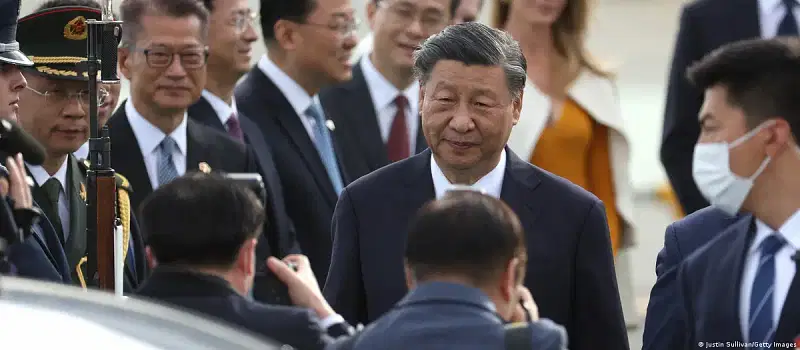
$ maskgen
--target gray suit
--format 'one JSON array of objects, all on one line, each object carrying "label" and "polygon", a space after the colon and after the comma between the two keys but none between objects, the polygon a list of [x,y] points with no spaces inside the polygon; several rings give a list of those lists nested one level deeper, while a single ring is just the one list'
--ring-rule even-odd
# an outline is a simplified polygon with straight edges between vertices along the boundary
[{"label": "gray suit", "polygon": [[[419,286],[410,292],[391,310],[376,320],[360,334],[355,342],[353,349],[358,350],[374,349],[389,350],[437,350],[442,349],[477,350],[504,349],[504,322],[499,316],[492,301],[479,289],[451,283],[431,282]],[[566,350],[567,337],[565,329],[549,320],[541,320],[530,325],[533,335],[533,348],[540,350]],[[325,348],[329,350],[338,350],[349,349],[343,340]]]}]

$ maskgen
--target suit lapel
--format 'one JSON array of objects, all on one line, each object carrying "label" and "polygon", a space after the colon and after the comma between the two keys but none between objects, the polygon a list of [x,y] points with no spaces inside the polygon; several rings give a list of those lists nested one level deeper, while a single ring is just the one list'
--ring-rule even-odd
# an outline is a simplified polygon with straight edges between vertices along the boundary
[{"label": "suit lapel", "polygon": [[734,231],[735,238],[732,242],[731,248],[714,264],[718,267],[715,273],[707,274],[712,280],[705,281],[712,291],[711,296],[715,297],[719,302],[713,302],[714,308],[710,312],[715,315],[714,320],[723,324],[713,326],[736,338],[731,338],[730,341],[743,341],[739,311],[740,299],[740,288],[743,268],[749,243],[752,239],[753,227],[753,219],[741,220],[733,224],[729,229]]},{"label": "suit lapel", "polygon": [[[404,196],[406,209],[401,213],[407,213],[413,215],[427,202],[436,198],[431,172],[431,151],[427,150],[409,159],[411,172],[405,179],[406,181],[405,185],[407,189]],[[410,217],[403,218],[402,225],[407,225],[407,221]]]},{"label": "suit lapel", "polygon": [[734,25],[725,26],[721,27],[717,25],[712,25],[718,28],[723,28],[722,37],[725,41],[717,43],[714,47],[720,46],[725,43],[761,37],[761,27],[759,17],[758,1],[748,0],[731,0],[730,6],[720,7],[716,13],[719,17],[708,23],[731,23]]},{"label": "suit lapel", "polygon": [[202,162],[213,164],[221,164],[213,159],[209,159],[209,157],[212,153],[206,151],[205,143],[201,139],[199,129],[201,126],[190,120],[187,123],[187,158],[185,171],[188,172],[199,169],[199,164]]},{"label": "suit lapel", "polygon": [[794,341],[800,331],[800,271],[796,271],[792,282],[784,303],[778,325],[773,338],[775,342],[786,343]]},{"label": "suit lapel", "polygon": [[225,128],[216,112],[206,98],[202,96],[199,100],[189,107],[188,112],[189,117],[203,124],[223,132],[227,131]]},{"label": "suit lapel", "polygon": [[67,158],[68,164],[67,176],[69,187],[66,192],[70,203],[70,232],[66,247],[67,258],[70,266],[75,267],[86,252],[87,241],[86,232],[86,201],[81,197],[81,193],[85,193],[84,186],[84,178],[82,172],[77,163],[72,155]]},{"label": "suit lapel", "polygon": [[[251,72],[256,84],[263,87],[264,105],[265,110],[271,110],[273,115],[277,122],[299,153],[304,162],[314,177],[317,184],[326,198],[334,205],[338,197],[334,191],[331,181],[314,144],[300,119],[305,116],[299,116],[278,87],[259,69],[255,68]],[[344,168],[339,170],[343,172]]]},{"label": "suit lapel", "polygon": [[388,154],[382,138],[373,100],[359,61],[353,70],[353,79],[342,87],[347,93],[346,97],[335,102],[340,104],[338,109],[340,117],[349,119],[346,126],[354,131],[355,138],[361,149],[366,155],[370,168],[377,169],[389,163]]},{"label": "suit lapel", "polygon": [[132,212],[138,212],[138,205],[143,201],[144,197],[153,191],[149,176],[136,138],[130,125],[125,112],[124,101],[109,121],[110,133],[113,146],[112,149],[112,166],[118,173],[122,174],[128,179],[132,191],[130,196],[132,208]]},{"label": "suit lapel", "polygon": [[[507,162],[501,192],[501,199],[508,204],[519,217],[526,233],[526,240],[529,241],[528,247],[542,247],[539,249],[547,249],[545,244],[538,244],[539,241],[547,240],[539,235],[546,234],[539,228],[547,226],[537,224],[541,206],[546,204],[547,200],[540,199],[535,195],[534,191],[541,181],[537,175],[534,167],[523,161],[506,146]],[[549,254],[538,254],[535,252],[529,252],[528,256],[546,256]]]}]

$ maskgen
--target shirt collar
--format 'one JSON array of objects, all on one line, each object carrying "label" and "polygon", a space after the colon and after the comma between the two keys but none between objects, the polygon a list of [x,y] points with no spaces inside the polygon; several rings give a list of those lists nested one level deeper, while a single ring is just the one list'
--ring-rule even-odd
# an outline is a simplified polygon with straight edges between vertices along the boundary
[{"label": "shirt collar", "polygon": [[[505,149],[503,149],[498,163],[495,168],[469,187],[473,189],[478,190],[496,198],[500,198],[501,191],[507,162]],[[447,179],[431,154],[431,172],[435,193],[437,199],[443,197],[447,191],[458,186],[453,184]]]},{"label": "shirt collar", "polygon": [[67,157],[55,174],[51,175],[41,166],[31,165],[26,162],[28,168],[37,185],[40,186],[44,185],[44,183],[52,177],[54,177],[60,182],[63,192],[67,187],[67,168],[69,161],[69,157]]},{"label": "shirt collar", "polygon": [[210,104],[219,118],[223,125],[225,125],[232,114],[236,114],[235,98],[232,95],[231,102],[233,102],[229,105],[219,97],[207,90],[203,90],[201,93],[203,98]]},{"label": "shirt collar", "polygon": [[298,116],[304,115],[309,107],[312,103],[312,97],[293,79],[283,71],[269,59],[267,55],[263,55],[257,63],[258,68],[275,84],[292,106]]},{"label": "shirt collar", "polygon": [[[777,231],[786,241],[789,246],[794,250],[798,250],[800,247],[800,210],[797,210]],[[753,254],[758,251],[761,244],[767,237],[776,232],[761,220],[757,219],[755,221],[756,232],[751,245],[748,251],[748,255]]]},{"label": "shirt collar", "polygon": [[[125,105],[125,112],[143,155],[148,155],[153,153],[161,142],[167,135],[160,129],[144,118],[136,109],[130,99]],[[176,143],[181,154],[185,156],[187,153],[187,116],[185,112],[183,118],[177,127],[168,135],[173,138]]]},{"label": "shirt collar", "polygon": [[758,0],[758,6],[760,14],[763,15],[769,14],[778,9],[783,9],[783,0]]},{"label": "shirt collar", "polygon": [[[375,105],[376,110],[380,111],[388,105],[394,103],[395,99],[401,92],[391,83],[375,68],[370,59],[370,54],[368,53],[363,55],[360,65],[370,92],[372,100]],[[416,109],[419,103],[419,90],[420,88],[418,80],[414,80],[411,84],[402,91],[412,109]]]}]

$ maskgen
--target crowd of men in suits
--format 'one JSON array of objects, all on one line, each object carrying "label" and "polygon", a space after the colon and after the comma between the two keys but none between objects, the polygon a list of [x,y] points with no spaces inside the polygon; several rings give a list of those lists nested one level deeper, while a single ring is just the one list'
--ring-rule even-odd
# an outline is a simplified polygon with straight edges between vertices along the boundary
[{"label": "crowd of men in suits", "polygon": [[[119,173],[117,200],[132,209],[119,214],[126,235],[124,291],[207,313],[302,349],[401,348],[408,342],[480,345],[503,341],[502,323],[529,319],[539,349],[628,349],[628,344],[603,203],[582,188],[527,163],[506,147],[511,129],[519,120],[527,71],[518,43],[506,33],[475,23],[451,26],[462,2],[455,0],[371,0],[366,11],[374,37],[372,47],[353,64],[356,21],[350,0],[264,0],[257,13],[243,0],[124,0],[119,10],[124,29],[118,52],[120,73],[130,81],[130,98],[118,104],[119,87],[101,83],[97,100],[86,92],[86,19],[100,19],[100,5],[93,0],[48,0],[30,15],[0,24],[0,60],[9,91],[7,115],[45,147],[43,165],[24,164],[21,160],[6,160],[10,182],[19,183],[23,170],[33,179],[32,200],[19,200],[20,206],[39,207],[44,215],[26,241],[7,249],[18,276],[91,287],[97,283],[87,261],[86,206],[86,147],[89,104],[98,104],[101,122],[111,130],[113,168]],[[684,58],[682,50],[700,46],[682,41],[702,13],[721,14],[717,0],[699,0],[686,7],[673,72],[682,77],[689,66],[690,87],[677,77],[669,92],[664,161],[690,156],[689,187],[680,187],[680,171],[669,174],[683,202],[702,197],[711,205],[670,226],[658,264],[659,281],[653,289],[645,332],[645,349],[675,349],[744,344],[756,348],[792,343],[800,332],[800,283],[795,273],[800,236],[800,200],[797,91],[800,80],[800,42],[796,40],[751,40],[731,44],[709,55],[697,51]],[[274,309],[249,299],[257,274],[272,272],[288,287],[295,308]],[[267,194],[263,203],[242,187],[198,172],[260,173]],[[762,18],[765,35],[798,33],[793,4],[764,1],[764,8],[785,6],[774,27]],[[251,44],[257,39],[256,17],[268,52],[251,67]],[[19,0],[0,0],[3,13],[19,13]],[[425,321],[438,331],[415,333],[416,323]],[[286,316],[283,329],[261,319]],[[357,323],[371,326],[350,339]],[[678,130],[680,126],[700,125],[696,132]],[[475,331],[496,326],[489,337]],[[690,145],[688,152],[668,144]]]}]

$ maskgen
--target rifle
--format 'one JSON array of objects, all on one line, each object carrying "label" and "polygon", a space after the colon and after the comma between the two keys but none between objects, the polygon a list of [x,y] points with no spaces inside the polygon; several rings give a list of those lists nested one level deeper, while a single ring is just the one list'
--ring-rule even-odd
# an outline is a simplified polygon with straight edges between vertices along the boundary
[{"label": "rifle", "polygon": [[[115,172],[111,167],[111,144],[108,126],[99,127],[97,103],[89,103],[90,124],[89,155],[90,166],[87,173],[87,239],[87,270],[89,278],[97,277],[99,289],[112,290],[118,295],[122,296],[123,257],[121,224],[117,218],[116,185]],[[98,100],[98,83],[97,76],[99,72],[101,82],[107,84],[120,84],[117,74],[117,52],[121,31],[121,22],[115,20],[111,0],[103,0],[101,21],[88,20],[87,58],[89,81],[88,91],[92,101]]]}]

